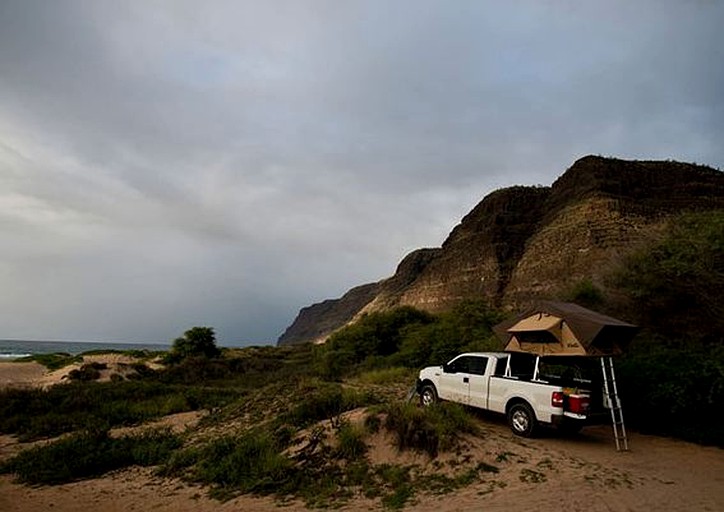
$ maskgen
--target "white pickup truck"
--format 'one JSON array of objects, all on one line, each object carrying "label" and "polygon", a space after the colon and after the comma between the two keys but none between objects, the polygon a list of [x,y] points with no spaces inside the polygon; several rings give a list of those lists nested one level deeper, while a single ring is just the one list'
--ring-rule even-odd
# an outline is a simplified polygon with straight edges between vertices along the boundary
[{"label": "white pickup truck", "polygon": [[596,387],[591,380],[572,379],[545,373],[545,363],[541,363],[541,358],[528,354],[516,353],[486,352],[461,354],[442,366],[427,367],[420,371],[417,386],[421,403],[426,406],[440,400],[446,400],[482,409],[505,414],[513,433],[526,437],[533,437],[539,424],[552,424],[570,431],[578,431],[593,414],[592,401],[599,412],[603,412],[603,398],[601,393],[591,394]]}]

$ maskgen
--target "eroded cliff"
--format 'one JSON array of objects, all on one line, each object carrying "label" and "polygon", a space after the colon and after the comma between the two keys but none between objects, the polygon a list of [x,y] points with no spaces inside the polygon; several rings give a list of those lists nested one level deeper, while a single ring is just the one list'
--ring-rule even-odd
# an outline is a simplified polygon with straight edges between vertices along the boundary
[{"label": "eroded cliff", "polygon": [[415,251],[402,260],[392,278],[355,288],[339,299],[326,301],[304,309],[279,340],[280,344],[322,341],[334,331],[366,313],[408,305],[432,312],[443,311],[466,299],[482,297],[497,307],[519,308],[536,299],[556,297],[584,278],[605,287],[603,278],[626,252],[657,234],[671,216],[687,211],[724,208],[724,173],[704,166],[668,161],[630,161],[592,156],[587,156],[577,161],[549,187],[513,187],[496,191],[485,197],[452,231],[440,248]]}]

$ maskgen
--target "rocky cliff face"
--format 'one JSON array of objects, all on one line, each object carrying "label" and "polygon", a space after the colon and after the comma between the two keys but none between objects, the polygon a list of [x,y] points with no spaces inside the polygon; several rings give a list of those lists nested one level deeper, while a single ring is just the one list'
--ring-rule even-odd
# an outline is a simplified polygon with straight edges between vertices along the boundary
[{"label": "rocky cliff face", "polygon": [[498,307],[520,308],[537,299],[555,297],[585,278],[604,287],[603,278],[627,251],[656,235],[670,216],[686,211],[724,208],[724,173],[704,166],[662,161],[640,162],[589,156],[576,161],[551,187],[514,187],[496,191],[484,198],[453,230],[441,248],[418,250],[405,257],[392,278],[353,289],[342,297],[305,308],[279,340],[279,344],[322,341],[333,332],[363,314],[408,305],[432,312],[444,311],[463,300],[482,297]]}]

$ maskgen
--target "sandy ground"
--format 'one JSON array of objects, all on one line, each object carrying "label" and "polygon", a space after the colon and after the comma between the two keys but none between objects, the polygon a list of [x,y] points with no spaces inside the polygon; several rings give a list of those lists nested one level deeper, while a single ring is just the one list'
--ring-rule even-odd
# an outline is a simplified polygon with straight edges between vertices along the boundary
[{"label": "sandy ground", "polygon": [[[84,356],[82,362],[74,363],[54,371],[49,371],[41,364],[33,362],[0,361],[0,388],[11,387],[46,387],[65,382],[69,373],[75,369],[79,369],[82,365],[95,362],[104,364],[108,367],[101,371],[99,381],[109,381],[112,374],[126,375],[133,370],[129,366],[139,361],[127,355],[110,353]],[[156,368],[160,366],[154,363],[146,363],[149,367]]]},{"label": "sandy ground", "polygon": [[[482,461],[500,468],[498,473],[483,473],[481,481],[443,497],[419,494],[406,510],[426,512],[443,512],[480,510],[495,511],[542,511],[564,509],[568,512],[629,511],[651,510],[672,511],[724,511],[724,450],[696,445],[676,440],[630,433],[630,452],[615,452],[609,426],[589,427],[576,436],[564,437],[554,432],[546,433],[540,438],[530,440],[514,437],[500,419],[482,416],[480,420],[482,435],[468,438],[465,453],[475,462]],[[0,475],[0,512],[52,511],[65,512],[110,511],[260,511],[285,510],[292,512],[306,510],[301,503],[280,504],[272,499],[243,496],[223,503],[208,498],[206,489],[189,485],[177,480],[155,477],[152,469],[130,468],[95,479],[52,487],[28,487],[14,483],[12,476]],[[31,363],[0,363],[0,385],[14,379],[24,385],[45,385],[49,376],[43,368]],[[432,464],[425,456],[409,454],[397,455],[383,436],[374,436],[371,441],[369,456],[373,463],[388,461],[405,464]],[[197,413],[184,413],[159,420],[178,431],[192,426],[200,419]],[[26,447],[9,436],[0,436],[0,461]],[[359,499],[344,506],[341,510],[380,510],[379,502]]]},{"label": "sandy ground", "polygon": [[[485,473],[480,482],[448,495],[438,496],[419,495],[407,510],[437,512],[481,510],[498,511],[544,511],[564,508],[569,512],[662,510],[667,511],[724,511],[724,451],[654,436],[630,435],[631,451],[618,454],[613,447],[608,427],[593,427],[572,438],[557,437],[553,434],[536,440],[523,440],[513,437],[503,424],[485,422],[485,436],[472,442],[468,452],[476,460],[486,461],[500,468],[499,474]],[[51,510],[65,512],[148,510],[169,511],[268,511],[282,509],[295,512],[307,509],[298,503],[282,505],[269,498],[242,497],[223,503],[208,498],[205,489],[187,485],[177,480],[155,477],[151,469],[131,468],[101,478],[52,487],[27,487],[14,483],[9,476],[0,477],[0,511],[11,512]],[[379,510],[379,502],[358,499],[341,510]],[[385,457],[385,447],[373,446],[370,455],[376,459]],[[12,441],[5,436],[5,453],[12,451]]]},{"label": "sandy ground", "polygon": [[20,387],[37,386],[48,372],[44,366],[34,362],[21,363],[6,361],[0,361],[0,388],[11,387]]}]

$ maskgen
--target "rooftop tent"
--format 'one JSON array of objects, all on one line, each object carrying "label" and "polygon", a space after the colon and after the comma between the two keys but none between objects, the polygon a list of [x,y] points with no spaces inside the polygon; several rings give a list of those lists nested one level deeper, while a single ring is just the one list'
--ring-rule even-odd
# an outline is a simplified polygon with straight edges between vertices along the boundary
[{"label": "rooftop tent", "polygon": [[543,301],[525,312],[494,327],[494,331],[504,342],[506,351],[531,353],[543,356],[606,356],[621,354],[637,331],[637,327],[627,323],[571,303]]}]

